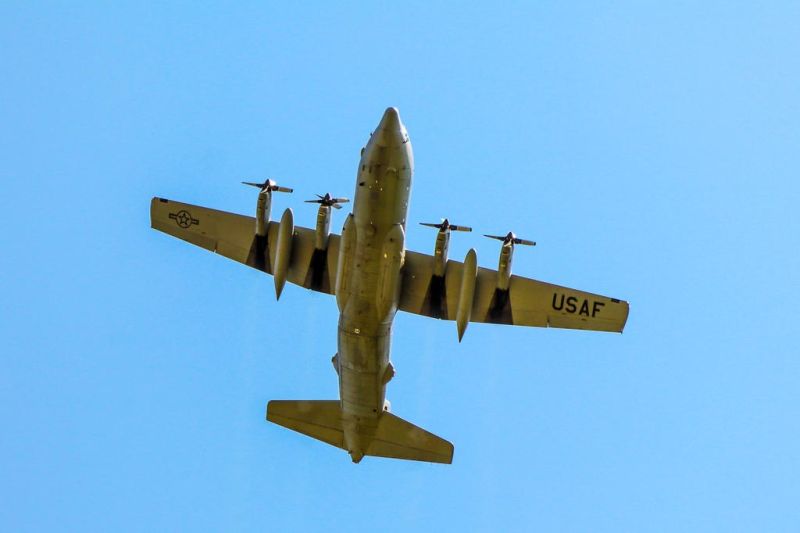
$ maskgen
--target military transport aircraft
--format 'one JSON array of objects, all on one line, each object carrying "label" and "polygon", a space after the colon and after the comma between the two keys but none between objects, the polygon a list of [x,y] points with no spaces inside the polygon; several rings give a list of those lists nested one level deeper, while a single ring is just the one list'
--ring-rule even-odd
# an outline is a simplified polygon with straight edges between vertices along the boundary
[{"label": "military transport aircraft", "polygon": [[452,463],[453,444],[394,415],[385,396],[386,385],[396,373],[389,358],[392,321],[397,310],[455,322],[460,342],[469,322],[621,332],[628,318],[628,302],[512,275],[511,268],[515,245],[535,245],[513,234],[488,236],[502,241],[497,271],[478,267],[476,252],[471,248],[462,262],[447,259],[450,231],[471,231],[445,220],[437,224],[424,223],[438,229],[433,256],[405,249],[406,224],[413,169],[413,153],[408,135],[396,108],[388,108],[360,155],[352,214],[347,215],[341,235],[329,234],[331,210],[350,200],[327,195],[308,201],[319,204],[315,230],[295,226],[292,209],[285,209],[279,222],[270,220],[272,192],[293,192],[269,179],[262,183],[245,183],[259,188],[255,218],[155,197],[151,203],[151,226],[156,229],[272,275],[278,299],[286,282],[335,296],[339,311],[338,353],[331,359],[339,380],[339,400],[273,400],[267,404],[267,420],[346,450],[356,464],[365,455],[443,463]]}]

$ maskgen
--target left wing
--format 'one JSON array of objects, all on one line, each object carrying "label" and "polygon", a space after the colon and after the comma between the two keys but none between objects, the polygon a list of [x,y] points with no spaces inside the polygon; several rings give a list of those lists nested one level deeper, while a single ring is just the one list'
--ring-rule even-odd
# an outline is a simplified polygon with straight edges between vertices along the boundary
[{"label": "left wing", "polygon": [[[255,232],[255,218],[237,214],[155,197],[151,202],[151,224],[153,228],[251,267],[271,274],[277,247],[278,223],[270,221],[266,237],[258,237]],[[287,281],[306,288],[329,294],[334,294],[339,244],[339,235],[330,234],[327,250],[316,250],[315,245],[315,230],[295,226],[293,234]]]},{"label": "left wing", "polygon": [[[478,268],[470,321],[475,322],[616,332],[622,332],[627,319],[629,307],[627,302],[617,299],[513,275],[507,290],[497,289],[497,272],[490,269]],[[455,320],[464,266],[461,262],[448,260],[443,278],[433,275],[433,256],[407,251],[405,259],[399,309],[408,312],[448,320]]]}]

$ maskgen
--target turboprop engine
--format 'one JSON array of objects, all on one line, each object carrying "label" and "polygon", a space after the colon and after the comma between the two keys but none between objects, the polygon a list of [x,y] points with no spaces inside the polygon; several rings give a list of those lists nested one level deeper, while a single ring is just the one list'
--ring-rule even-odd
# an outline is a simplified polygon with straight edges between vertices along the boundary
[{"label": "turboprop engine", "polygon": [[292,193],[294,189],[280,186],[274,180],[268,179],[264,183],[242,182],[242,184],[256,187],[260,189],[257,202],[256,215],[256,235],[263,237],[267,237],[267,230],[270,217],[271,208],[272,192],[276,191],[279,192]]},{"label": "turboprop engine", "polygon": [[254,246],[255,254],[254,259],[256,268],[266,271],[272,267],[269,256],[268,229],[270,218],[272,199],[272,192],[279,192],[292,193],[293,189],[286,187],[279,186],[274,180],[268,179],[262,183],[246,182],[242,182],[243,184],[256,187],[260,189],[258,196],[256,210],[255,241]]},{"label": "turboprop engine", "polygon": [[429,307],[431,316],[438,318],[445,318],[448,314],[446,310],[447,295],[446,294],[447,285],[445,282],[445,277],[448,258],[448,253],[450,234],[451,231],[458,231],[469,232],[473,229],[469,227],[450,224],[449,219],[443,219],[441,223],[436,224],[432,223],[420,223],[421,225],[438,229],[433,256],[433,274],[431,278],[429,290]]},{"label": "turboprop engine", "polygon": [[307,203],[316,203],[320,204],[317,215],[317,219],[315,237],[315,250],[323,250],[327,249],[330,227],[330,223],[331,207],[338,209],[342,208],[341,204],[350,202],[349,198],[333,198],[329,192],[323,196],[317,195],[318,199],[304,201]]},{"label": "turboprop engine", "polygon": [[437,224],[431,223],[420,223],[421,225],[429,227],[438,228],[439,230],[437,234],[434,252],[434,276],[443,277],[445,273],[446,264],[448,257],[449,240],[451,231],[456,231],[471,232],[472,228],[465,226],[454,225],[449,223],[448,219],[444,218],[442,222]]},{"label": "turboprop engine", "polygon": [[507,291],[509,287],[514,248],[516,244],[531,246],[535,246],[536,242],[519,238],[511,231],[505,236],[483,235],[493,239],[499,240],[503,242],[500,253],[498,268],[497,288],[503,291]]}]

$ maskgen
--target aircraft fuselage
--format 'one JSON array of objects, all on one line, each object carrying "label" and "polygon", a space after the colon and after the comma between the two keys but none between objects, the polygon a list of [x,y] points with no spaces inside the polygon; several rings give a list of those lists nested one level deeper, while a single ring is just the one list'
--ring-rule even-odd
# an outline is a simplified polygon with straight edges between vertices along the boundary
[{"label": "aircraft fuselage", "polygon": [[404,238],[407,212],[413,172],[413,155],[410,140],[395,108],[389,108],[364,149],[359,164],[353,212],[345,223],[342,240],[351,239],[350,249],[342,245],[340,261],[342,282],[337,287],[337,300],[340,311],[338,331],[338,353],[334,363],[338,371],[345,446],[355,462],[361,459],[384,408],[386,384],[395,373],[389,359],[392,322],[396,311],[405,243]]}]

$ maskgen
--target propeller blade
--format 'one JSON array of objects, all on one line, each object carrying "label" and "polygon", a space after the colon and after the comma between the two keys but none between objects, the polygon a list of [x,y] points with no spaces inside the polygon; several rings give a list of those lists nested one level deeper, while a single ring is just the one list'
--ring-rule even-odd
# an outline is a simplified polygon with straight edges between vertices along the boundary
[{"label": "propeller blade", "polygon": [[536,246],[536,242],[529,240],[518,238],[511,232],[505,236],[489,235],[484,234],[486,237],[502,241],[504,242],[504,245],[509,243],[516,244],[531,246]]},{"label": "propeller blade", "polygon": [[324,206],[333,207],[337,209],[342,209],[341,203],[348,203],[350,200],[347,198],[332,198],[329,192],[325,195],[314,194],[319,199],[313,200],[306,200],[305,203],[316,203],[320,204]]},{"label": "propeller blade", "polygon": [[450,224],[447,219],[442,219],[442,223],[421,223],[419,224],[428,227],[437,228],[441,231],[447,231],[451,230],[456,231],[464,231],[471,232],[472,228],[465,226],[461,225],[461,226]]},{"label": "propeller blade", "polygon": [[268,178],[265,182],[261,183],[249,182],[243,181],[241,183],[246,185],[256,187],[263,191],[269,192],[278,191],[276,192],[292,193],[293,189],[291,188],[279,186],[273,181]]}]

